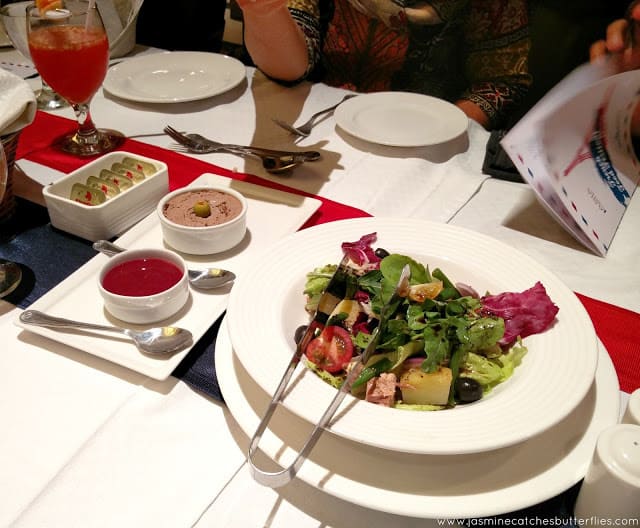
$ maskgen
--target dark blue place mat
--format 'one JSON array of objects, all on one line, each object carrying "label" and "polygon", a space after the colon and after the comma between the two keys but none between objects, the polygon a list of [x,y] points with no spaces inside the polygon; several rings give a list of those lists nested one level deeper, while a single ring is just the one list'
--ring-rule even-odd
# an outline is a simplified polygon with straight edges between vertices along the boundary
[{"label": "dark blue place mat", "polygon": [[[46,208],[18,198],[16,214],[9,224],[0,225],[0,258],[13,261],[20,265],[23,278],[17,289],[3,299],[21,308],[26,308],[78,269],[96,254],[90,242],[57,229],[51,225]],[[174,371],[172,375],[184,381],[194,388],[222,402],[223,400],[218,384],[213,360],[216,337],[220,322],[216,321],[195,345]]]},{"label": "dark blue place mat", "polygon": [[[0,242],[0,257],[20,263],[23,273],[23,280],[20,286],[4,299],[24,309],[75,271],[96,254],[89,242],[51,227],[46,209],[32,203],[18,199],[18,212],[11,226],[2,226]],[[214,358],[215,345],[222,315],[204,334],[171,374],[197,390],[219,401],[224,402],[217,380]],[[496,517],[496,519],[549,519],[554,521],[554,526],[573,527],[572,512],[580,483],[559,495],[532,507]],[[475,526],[472,520],[468,526]]]}]

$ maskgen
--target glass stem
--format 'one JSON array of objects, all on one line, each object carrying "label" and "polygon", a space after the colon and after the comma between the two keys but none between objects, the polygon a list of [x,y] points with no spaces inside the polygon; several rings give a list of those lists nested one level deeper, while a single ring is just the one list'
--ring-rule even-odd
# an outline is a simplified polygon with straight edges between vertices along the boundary
[{"label": "glass stem", "polygon": [[73,105],[74,110],[78,124],[78,129],[76,135],[77,142],[83,144],[96,144],[98,141],[98,132],[92,120],[89,109],[89,103],[82,103]]}]

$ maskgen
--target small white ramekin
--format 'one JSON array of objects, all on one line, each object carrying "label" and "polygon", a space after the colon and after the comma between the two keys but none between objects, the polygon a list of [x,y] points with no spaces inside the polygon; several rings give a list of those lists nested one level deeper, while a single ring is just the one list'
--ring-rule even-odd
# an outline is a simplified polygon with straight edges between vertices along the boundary
[{"label": "small white ramekin", "polygon": [[[245,236],[247,225],[247,212],[248,206],[246,198],[240,193],[231,188],[219,186],[210,186],[187,187],[170,192],[159,201],[157,207],[157,214],[160,220],[164,241],[174,249],[183,253],[198,255],[205,255],[219,253],[232,248],[240,243]],[[204,190],[210,190],[228,194],[238,199],[242,205],[241,213],[227,222],[211,226],[195,227],[178,224],[168,219],[164,214],[165,204],[172,198],[181,194]]]},{"label": "small white ramekin", "polygon": [[[189,286],[187,265],[181,256],[169,250],[149,248],[150,249],[130,249],[111,257],[100,271],[98,283],[99,290],[104,302],[106,310],[115,317],[126,322],[136,324],[145,324],[160,321],[174,315],[184,307],[189,297]],[[113,293],[104,288],[103,281],[106,274],[116,266],[127,261],[143,258],[158,258],[175,264],[182,271],[182,275],[178,282],[164,291],[152,295],[142,296],[126,296]]]}]

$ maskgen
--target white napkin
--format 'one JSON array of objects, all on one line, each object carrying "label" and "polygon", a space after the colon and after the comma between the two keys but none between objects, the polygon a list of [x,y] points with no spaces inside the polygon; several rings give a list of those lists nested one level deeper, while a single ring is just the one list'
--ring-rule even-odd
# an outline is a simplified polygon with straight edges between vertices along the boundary
[{"label": "white napkin", "polygon": [[37,106],[34,93],[26,81],[10,72],[0,69],[0,136],[6,135],[17,132],[32,122],[35,117]]}]

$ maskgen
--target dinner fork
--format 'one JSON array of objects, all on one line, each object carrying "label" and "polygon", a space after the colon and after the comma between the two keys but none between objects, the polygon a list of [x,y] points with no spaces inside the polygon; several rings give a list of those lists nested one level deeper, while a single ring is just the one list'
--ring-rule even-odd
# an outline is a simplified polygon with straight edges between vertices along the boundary
[{"label": "dinner fork", "polygon": [[166,126],[163,131],[178,143],[192,152],[204,154],[220,151],[224,151],[241,155],[253,155],[263,159],[273,160],[273,158],[281,158],[298,163],[306,161],[317,161],[320,157],[320,152],[316,151],[289,151],[270,149],[260,147],[221,143],[210,139],[198,134],[193,133],[185,134],[176,130],[170,126]]},{"label": "dinner fork", "polygon": [[[179,145],[170,148],[177,151],[203,154],[222,151],[245,156],[249,155],[258,157],[261,160],[263,168],[268,172],[274,174],[282,174],[290,171],[306,161],[318,159],[320,154],[314,151],[299,154],[283,151],[274,151],[267,149],[259,149],[261,152],[249,150],[240,146],[234,149],[235,145],[221,144],[193,134],[183,134],[170,127],[166,127],[165,132],[177,141]],[[264,152],[273,152],[280,155],[273,155],[267,154]]]},{"label": "dinner fork", "polygon": [[[295,158],[292,156],[275,156],[261,155],[257,157],[261,160],[263,168],[268,172],[275,174],[285,173],[302,164],[305,160],[300,157]],[[221,151],[227,152],[244,156],[248,155],[248,153],[213,147],[193,148],[181,145],[178,145],[169,147],[173,150],[184,153],[186,152],[190,153],[203,154]]]},{"label": "dinner fork", "polygon": [[286,130],[295,135],[305,137],[309,136],[317,118],[334,110],[345,101],[355,96],[357,94],[349,94],[337,103],[314,114],[304,123],[298,126],[294,126],[276,118],[271,118],[275,123]]}]

